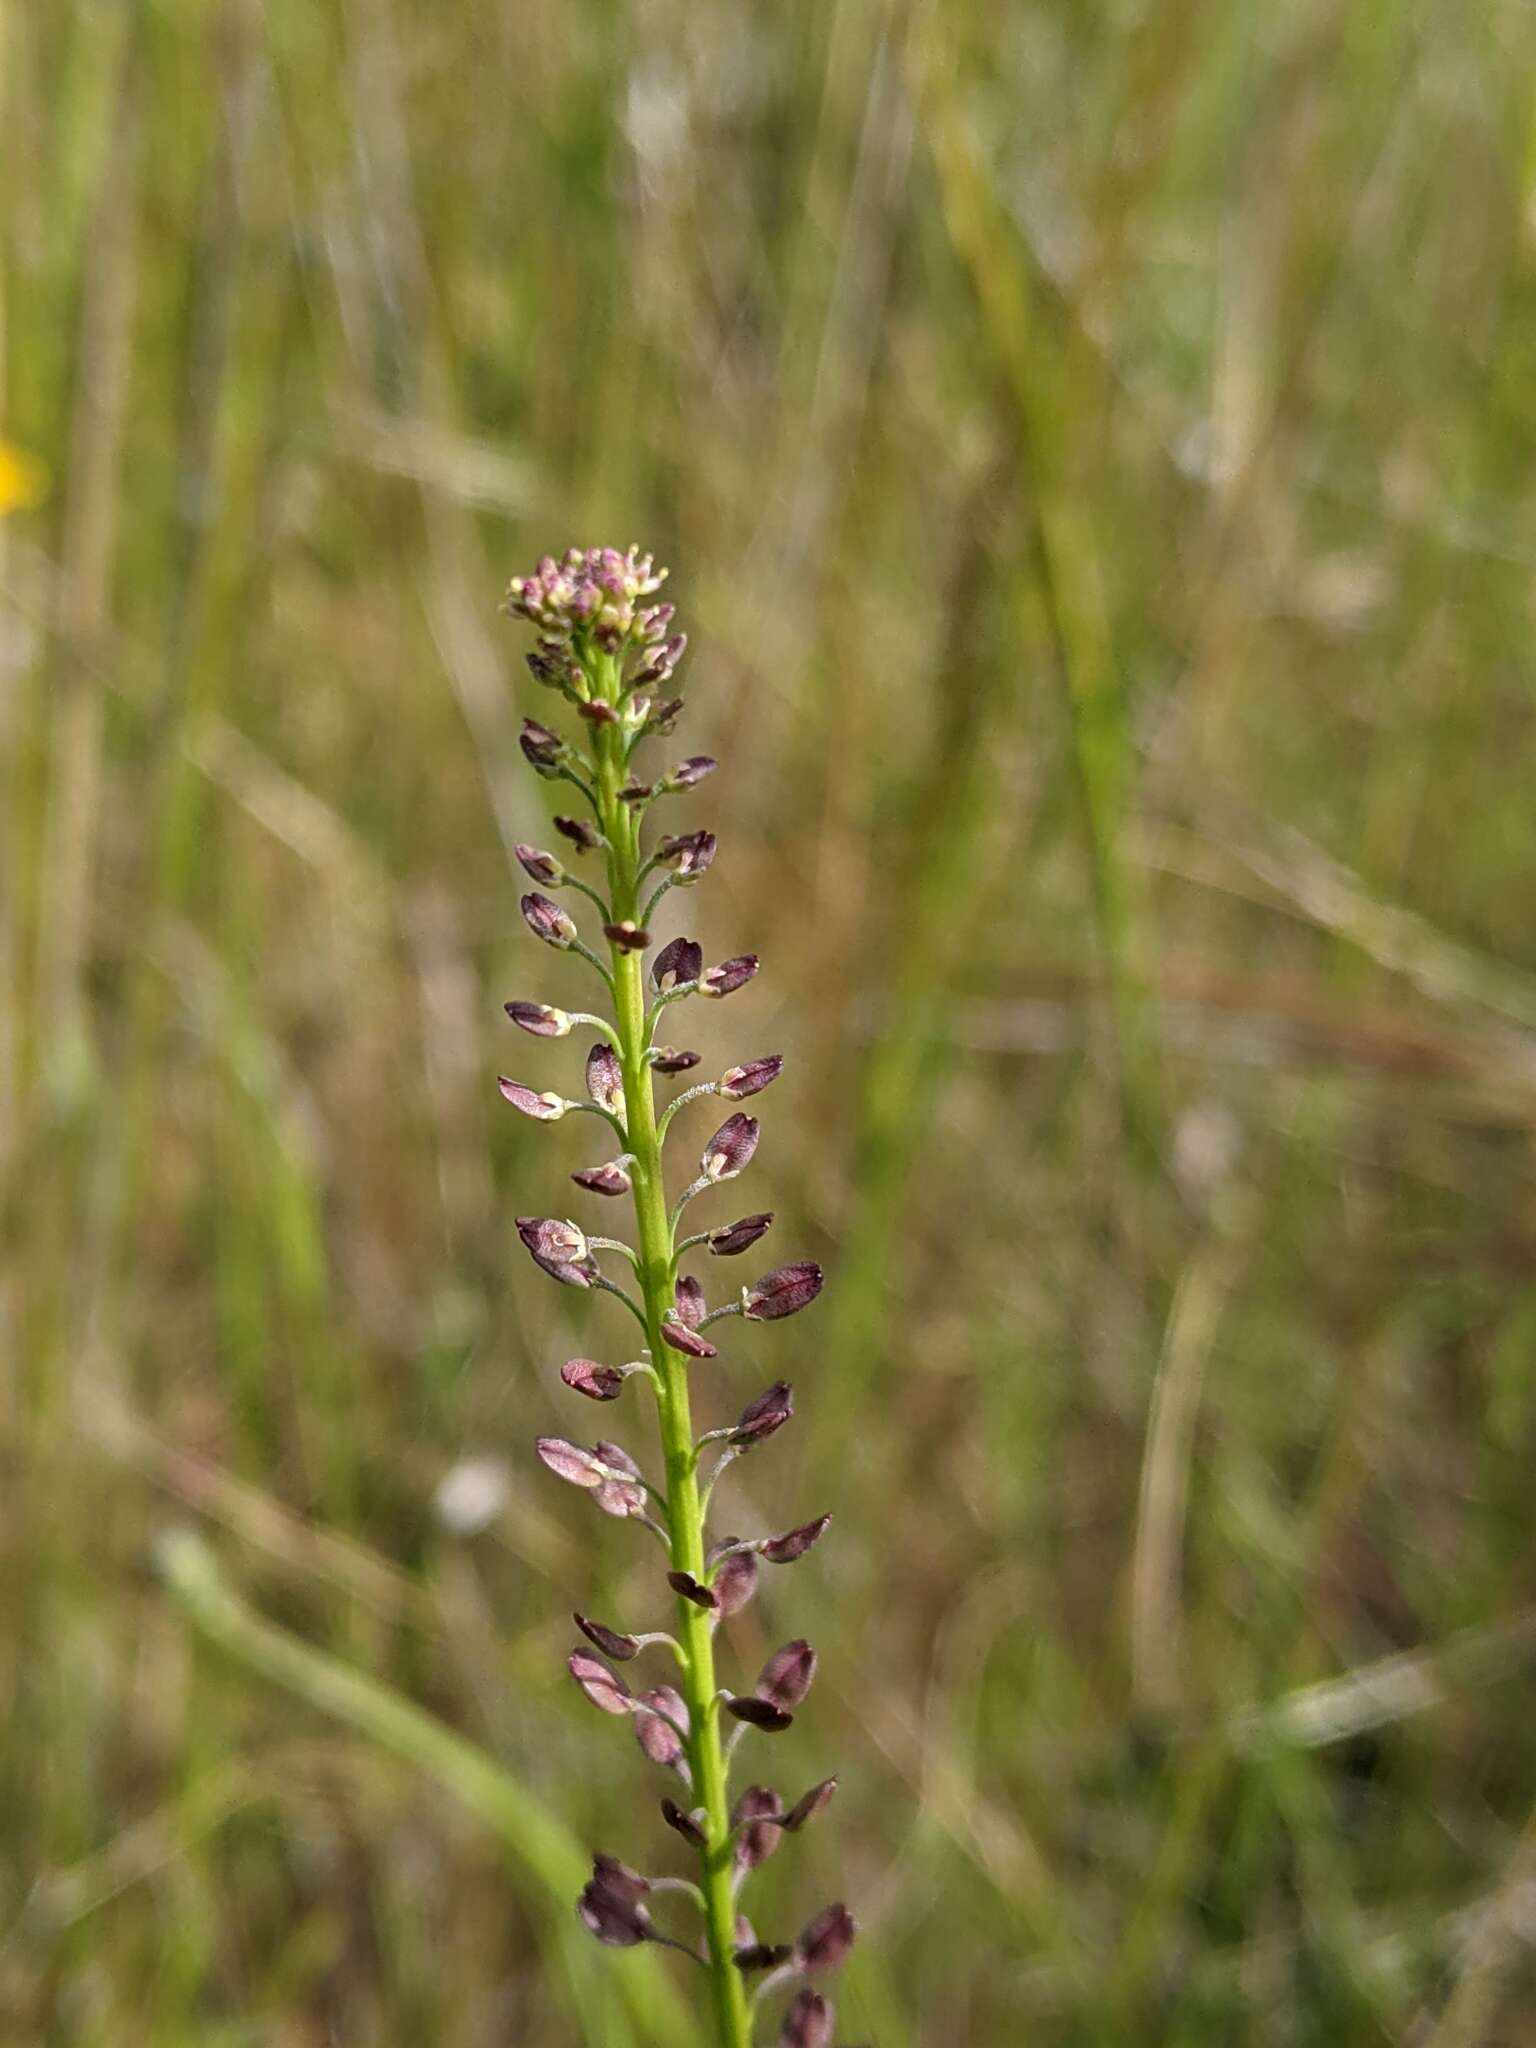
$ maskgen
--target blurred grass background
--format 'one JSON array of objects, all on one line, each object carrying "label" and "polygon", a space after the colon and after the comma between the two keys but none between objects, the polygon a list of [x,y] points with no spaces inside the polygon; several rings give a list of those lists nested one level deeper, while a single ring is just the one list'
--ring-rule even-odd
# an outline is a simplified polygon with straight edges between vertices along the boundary
[{"label": "blurred grass background", "polygon": [[[834,1278],[812,1318],[735,1346],[722,1409],[786,1370],[802,1414],[729,1494],[731,1519],[768,1528],[835,1506],[835,1535],[736,1624],[741,1655],[809,1626],[825,1673],[785,1783],[843,1771],[837,1814],[765,1871],[760,1926],[845,1893],[867,1931],[841,1997],[848,2041],[978,2044],[1535,2043],[1535,1448],[1536,811],[1530,795],[1536,306],[1532,9],[1405,0],[684,7],[673,0],[11,0],[0,27],[0,421],[18,501],[0,534],[0,2041],[9,2047],[686,2042],[667,1973],[574,1944],[565,1884],[582,1847],[651,1853],[656,1788],[563,1678],[569,1607],[637,1619],[652,1594],[633,1545],[529,1469],[536,1429],[581,1430],[552,1368],[617,1340],[610,1312],[539,1284],[509,1234],[587,1153],[496,1102],[496,1067],[557,1086],[569,1049],[509,1045],[505,997],[577,998],[580,963],[530,956],[506,852],[550,807],[516,756],[526,636],[495,616],[507,574],[575,540],[654,546],[693,635],[687,743],[724,763],[689,811],[725,848],[686,916],[715,953],[759,948],[764,977],[700,1028],[709,1059],[785,1050],[751,1194]],[[466,1458],[504,1462],[506,1507],[477,1535],[451,1534],[433,1499]],[[456,1804],[444,1728],[504,1760],[511,1808]],[[172,1599],[152,1560],[166,1528],[201,1531],[201,1551]]]}]

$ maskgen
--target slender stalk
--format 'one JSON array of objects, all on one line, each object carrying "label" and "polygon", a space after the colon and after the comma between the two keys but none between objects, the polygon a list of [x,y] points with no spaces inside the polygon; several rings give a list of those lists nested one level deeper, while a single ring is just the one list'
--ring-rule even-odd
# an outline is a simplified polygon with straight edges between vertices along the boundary
[{"label": "slender stalk", "polygon": [[[668,1212],[653,1090],[642,956],[615,945],[610,950],[638,1242],[638,1276],[654,1374],[666,1479],[664,1511],[672,1568],[702,1582],[705,1577],[703,1518],[685,1362],[664,1342],[661,1323],[676,1294],[676,1251]],[[696,1797],[706,1816],[707,1845],[700,1853],[709,1973],[721,2048],[750,2048],[751,2020],[743,1978],[734,1960],[735,1928],[727,1773],[720,1731],[710,1618],[690,1601],[677,1601],[682,1690],[689,1714],[687,1749]],[[606,727],[597,735],[598,819],[608,844],[609,893],[615,919],[635,918],[641,868],[638,816],[618,798],[624,775],[623,741],[616,727]]]}]

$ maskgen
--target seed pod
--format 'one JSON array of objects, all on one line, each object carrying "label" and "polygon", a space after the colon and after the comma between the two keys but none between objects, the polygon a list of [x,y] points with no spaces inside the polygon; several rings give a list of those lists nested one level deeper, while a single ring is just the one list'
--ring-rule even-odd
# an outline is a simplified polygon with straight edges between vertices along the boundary
[{"label": "seed pod", "polygon": [[586,1359],[578,1358],[565,1361],[560,1370],[560,1378],[572,1390],[593,1400],[608,1401],[616,1399],[622,1390],[626,1374],[617,1369]]},{"label": "seed pod", "polygon": [[722,998],[743,986],[755,976],[759,968],[759,956],[751,953],[734,958],[709,969],[699,977],[699,993],[712,998]]},{"label": "seed pod", "polygon": [[568,950],[577,936],[577,928],[566,912],[548,898],[536,892],[530,892],[521,899],[522,914],[535,936],[558,950]]},{"label": "seed pod", "polygon": [[727,1440],[732,1447],[743,1451],[753,1448],[775,1433],[790,1419],[793,1413],[793,1391],[790,1383],[779,1381],[768,1388],[742,1411]]},{"label": "seed pod", "polygon": [[692,788],[714,771],[718,764],[713,758],[701,755],[688,758],[674,766],[664,778],[663,788],[673,791],[680,791]]},{"label": "seed pod", "polygon": [[680,1276],[676,1286],[675,1309],[679,1320],[693,1330],[699,1327],[706,1313],[706,1303],[700,1283],[691,1276]]},{"label": "seed pod", "polygon": [[590,1192],[612,1197],[628,1194],[632,1185],[629,1173],[616,1162],[609,1162],[595,1168],[576,1170],[570,1175],[573,1182]]},{"label": "seed pod", "polygon": [[794,1717],[792,1713],[754,1695],[726,1696],[723,1702],[726,1709],[736,1718],[764,1732],[780,1732],[791,1725]]},{"label": "seed pod", "polygon": [[752,1598],[756,1590],[759,1574],[757,1558],[749,1551],[736,1553],[726,1558],[715,1568],[711,1582],[719,1613],[727,1618],[740,1611]]},{"label": "seed pod", "polygon": [[638,1655],[642,1646],[637,1637],[610,1628],[576,1612],[572,1617],[579,1629],[598,1649],[617,1661],[629,1661]]},{"label": "seed pod", "polygon": [[698,1065],[701,1057],[697,1052],[677,1049],[668,1046],[656,1050],[651,1057],[651,1062],[658,1073],[674,1074],[686,1071]]},{"label": "seed pod", "polygon": [[538,1092],[505,1076],[498,1076],[498,1090],[508,1103],[533,1119],[551,1122],[559,1120],[568,1112],[566,1099],[554,1092]]},{"label": "seed pod", "polygon": [[803,1989],[793,2000],[786,2014],[779,2039],[778,2048],[830,2048],[834,2026],[834,2010],[829,2001],[809,1989]]},{"label": "seed pod", "polygon": [[567,743],[554,733],[534,720],[524,719],[519,744],[526,758],[538,773],[547,776],[554,774],[569,751]]},{"label": "seed pod", "polygon": [[722,1075],[718,1084],[718,1092],[728,1100],[741,1100],[760,1092],[777,1079],[785,1063],[781,1054],[763,1057],[729,1069]]},{"label": "seed pod", "polygon": [[657,861],[674,869],[675,884],[685,886],[697,881],[713,863],[717,849],[716,834],[702,830],[684,835],[667,837],[658,842],[654,856]]},{"label": "seed pod", "polygon": [[708,1142],[701,1157],[700,1170],[704,1178],[716,1184],[737,1177],[753,1157],[758,1144],[760,1127],[756,1119],[743,1112],[736,1112],[716,1131]]},{"label": "seed pod", "polygon": [[645,929],[635,924],[633,920],[626,919],[618,922],[605,924],[603,928],[605,936],[624,953],[646,950],[650,944],[650,935]]},{"label": "seed pod", "polygon": [[702,947],[694,940],[679,936],[670,941],[661,949],[652,965],[651,976],[653,986],[658,992],[698,979],[703,965]]},{"label": "seed pod", "polygon": [[601,834],[587,821],[571,817],[555,816],[553,822],[555,829],[573,845],[578,852],[593,851],[603,843]]},{"label": "seed pod", "polygon": [[617,1716],[629,1714],[633,1709],[633,1700],[628,1688],[603,1660],[584,1650],[578,1649],[571,1652],[568,1661],[568,1668],[588,1700],[602,1711]]},{"label": "seed pod", "polygon": [[803,1929],[795,1945],[796,1966],[807,1975],[835,1968],[843,1962],[854,1944],[857,1930],[852,1916],[844,1904],[838,1903],[828,1907]]},{"label": "seed pod", "polygon": [[804,1308],[818,1296],[823,1284],[822,1268],[815,1261],[804,1261],[784,1266],[764,1276],[742,1292],[743,1313],[749,1320],[762,1321],[781,1319]]},{"label": "seed pod", "polygon": [[549,1005],[515,1000],[504,1004],[505,1012],[515,1024],[532,1035],[544,1037],[564,1037],[572,1029],[572,1020],[564,1011]]},{"label": "seed pod", "polygon": [[756,1547],[758,1554],[771,1563],[785,1564],[798,1560],[816,1543],[829,1525],[832,1518],[830,1514],[823,1514],[812,1521],[786,1533],[761,1540]]},{"label": "seed pod", "polygon": [[665,1767],[677,1768],[684,1758],[684,1745],[680,1731],[688,1728],[687,1708],[680,1695],[671,1687],[659,1686],[640,1693],[634,1718],[636,1737],[642,1751],[651,1761]]},{"label": "seed pod", "polygon": [[731,1827],[740,1829],[735,1846],[735,1861],[738,1869],[752,1869],[766,1861],[778,1848],[782,1837],[783,1805],[778,1793],[763,1786],[747,1787],[737,1801],[731,1815]]},{"label": "seed pod", "polygon": [[821,1782],[807,1791],[785,1815],[783,1824],[787,1831],[797,1832],[815,1818],[831,1803],[838,1786],[838,1778],[834,1776]]},{"label": "seed pod", "polygon": [[664,1341],[673,1349],[689,1357],[697,1359],[711,1359],[718,1356],[717,1348],[699,1334],[677,1319],[675,1314],[662,1319],[661,1332]]},{"label": "seed pod", "polygon": [[736,1256],[751,1248],[767,1232],[773,1221],[773,1212],[765,1212],[743,1218],[711,1233],[708,1239],[708,1251],[715,1256]]},{"label": "seed pod", "polygon": [[686,1814],[668,1797],[661,1800],[661,1811],[665,1822],[694,1847],[702,1850],[708,1846],[707,1813],[702,1807]]},{"label": "seed pod", "polygon": [[566,1220],[547,1218],[518,1218],[516,1227],[521,1240],[536,1264],[561,1283],[585,1288],[591,1285],[598,1272],[585,1237],[576,1225]]},{"label": "seed pod", "polygon": [[817,1667],[817,1654],[805,1639],[796,1639],[776,1651],[763,1667],[754,1690],[757,1697],[790,1712],[798,1708],[810,1690]]},{"label": "seed pod", "polygon": [[603,1041],[592,1045],[585,1063],[585,1080],[590,1099],[599,1106],[615,1113],[621,1113],[624,1106],[624,1089],[622,1068],[616,1053]]},{"label": "seed pod", "polygon": [[527,843],[517,843],[514,848],[515,855],[520,864],[533,880],[550,885],[558,885],[564,878],[566,870],[553,854]]}]

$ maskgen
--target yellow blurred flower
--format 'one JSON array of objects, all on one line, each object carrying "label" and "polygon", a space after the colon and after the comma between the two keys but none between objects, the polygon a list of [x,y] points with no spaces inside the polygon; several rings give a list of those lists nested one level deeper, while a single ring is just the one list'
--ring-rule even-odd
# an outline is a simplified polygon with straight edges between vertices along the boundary
[{"label": "yellow blurred flower", "polygon": [[6,441],[0,438],[0,516],[11,510],[27,508],[41,501],[46,489],[46,474],[41,463]]}]

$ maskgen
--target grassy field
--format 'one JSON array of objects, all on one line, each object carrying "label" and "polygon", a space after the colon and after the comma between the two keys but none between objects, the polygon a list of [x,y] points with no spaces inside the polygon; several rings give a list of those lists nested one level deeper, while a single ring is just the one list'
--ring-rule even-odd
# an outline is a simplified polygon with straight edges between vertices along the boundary
[{"label": "grassy field", "polygon": [[[497,1067],[555,1086],[558,1054],[510,1047],[503,999],[575,1000],[580,970],[527,940],[507,853],[551,808],[517,755],[527,634],[496,614],[508,574],[575,540],[655,547],[692,633],[688,742],[724,763],[689,815],[721,833],[721,862],[686,911],[712,955],[759,949],[761,980],[700,1026],[708,1058],[785,1051],[750,1197],[830,1273],[824,1301],[750,1362],[796,1379],[800,1415],[731,1496],[754,1527],[837,1508],[833,1535],[736,1625],[745,1659],[805,1628],[824,1659],[791,1774],[843,1773],[836,1814],[764,1872],[762,1924],[845,1894],[865,1931],[840,1993],[842,2039],[890,2048],[1516,2048],[1536,2041],[1536,1514],[1536,803],[1536,463],[1536,11],[1393,1],[691,5],[669,0],[12,0],[0,13],[0,427],[15,488],[0,552],[0,2048],[689,2048],[683,1976],[588,1944],[569,1906],[587,1848],[647,1853],[654,1790],[564,1677],[570,1607],[644,1603],[636,1546],[538,1471],[531,1436],[583,1428],[553,1369],[610,1332],[602,1306],[538,1283],[511,1231],[587,1152],[504,1109]],[[454,1535],[433,1504],[464,1459],[499,1460],[506,1505],[479,1534]]]}]

